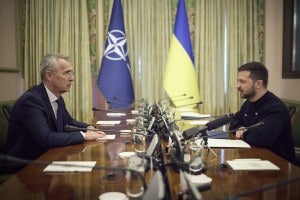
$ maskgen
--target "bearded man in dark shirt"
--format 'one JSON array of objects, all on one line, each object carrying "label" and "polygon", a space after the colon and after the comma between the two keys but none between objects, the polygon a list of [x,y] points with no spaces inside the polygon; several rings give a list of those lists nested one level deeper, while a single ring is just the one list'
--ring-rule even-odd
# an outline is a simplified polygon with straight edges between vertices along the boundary
[{"label": "bearded man in dark shirt", "polygon": [[251,62],[243,65],[238,68],[237,88],[240,93],[241,98],[246,99],[239,112],[236,113],[232,119],[229,128],[230,130],[247,127],[255,124],[259,122],[263,122],[265,126],[254,129],[243,129],[236,131],[236,138],[241,139],[253,146],[268,148],[270,150],[293,164],[300,165],[295,156],[294,144],[292,136],[291,121],[287,107],[285,105],[280,99],[267,89],[268,79],[268,71],[263,64],[256,62]]}]

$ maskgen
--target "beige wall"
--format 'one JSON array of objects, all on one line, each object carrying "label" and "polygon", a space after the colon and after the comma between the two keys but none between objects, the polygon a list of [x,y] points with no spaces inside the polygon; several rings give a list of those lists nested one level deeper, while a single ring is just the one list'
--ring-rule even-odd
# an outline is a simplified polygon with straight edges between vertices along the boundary
[{"label": "beige wall", "polygon": [[296,100],[300,101],[300,79],[282,79],[281,75],[282,71],[282,42],[283,32],[282,34],[283,26],[283,0],[266,0],[266,17],[265,15],[266,22],[265,29],[266,27],[265,52],[265,63],[269,70],[269,90],[273,92],[281,98]]},{"label": "beige wall", "polygon": [[[269,90],[272,91],[281,98],[296,100],[300,101],[300,79],[281,79],[282,53],[282,34],[283,0],[266,0],[266,24],[265,26],[266,30],[265,51],[266,49],[265,58],[265,63],[269,70],[270,75]],[[0,71],[0,101],[5,100],[16,99],[23,91],[23,81],[19,73],[5,72]],[[16,62],[13,58],[15,57],[15,44],[6,38],[15,34],[13,33],[3,33],[3,26],[5,26],[14,27],[14,21],[13,17],[0,17],[0,18],[0,60],[5,59],[5,65],[11,65],[8,67],[14,67]],[[2,15],[4,6],[5,4],[5,13],[9,14],[8,10],[13,11],[11,0],[0,0],[0,14]],[[9,54],[6,52],[12,52]],[[10,55],[14,54],[14,56]]]},{"label": "beige wall", "polygon": [[[9,70],[18,68],[16,60],[16,51],[15,34],[15,30],[14,1],[10,0],[0,0],[0,101],[16,99],[23,91],[23,82],[20,76],[20,72],[7,72]],[[4,69],[8,69],[6,72],[2,70]]]}]

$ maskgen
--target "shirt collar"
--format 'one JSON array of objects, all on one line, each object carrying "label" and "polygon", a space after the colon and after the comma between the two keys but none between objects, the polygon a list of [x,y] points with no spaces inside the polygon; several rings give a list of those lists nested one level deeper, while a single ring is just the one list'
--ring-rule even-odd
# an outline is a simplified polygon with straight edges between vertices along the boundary
[{"label": "shirt collar", "polygon": [[55,96],[46,86],[47,85],[44,85],[48,96],[50,101],[50,103],[56,102],[55,101],[59,98]]}]

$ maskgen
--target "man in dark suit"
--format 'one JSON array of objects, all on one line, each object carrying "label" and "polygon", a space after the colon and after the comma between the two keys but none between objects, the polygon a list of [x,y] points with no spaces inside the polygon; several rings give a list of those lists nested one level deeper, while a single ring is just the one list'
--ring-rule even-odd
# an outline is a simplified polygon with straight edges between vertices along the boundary
[{"label": "man in dark suit", "polygon": [[48,150],[48,149],[81,143],[85,141],[96,140],[97,138],[104,137],[105,133],[101,131],[97,131],[89,130],[85,132],[78,131],[70,132],[64,132],[64,125],[70,125],[85,128],[89,127],[89,125],[75,120],[70,115],[66,109],[62,96],[62,94],[69,91],[73,80],[74,80],[73,69],[68,57],[60,54],[49,54],[42,58],[41,65],[40,64],[41,70],[40,74],[42,82],[38,85],[32,87],[21,96],[16,102],[10,114],[10,115],[7,139],[4,148],[4,153],[8,155],[31,160],[35,159]]}]

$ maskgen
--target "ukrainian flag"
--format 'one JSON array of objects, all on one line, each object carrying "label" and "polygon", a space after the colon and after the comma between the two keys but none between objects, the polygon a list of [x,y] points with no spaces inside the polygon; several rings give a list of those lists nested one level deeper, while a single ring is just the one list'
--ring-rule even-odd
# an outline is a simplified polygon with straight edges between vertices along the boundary
[{"label": "ukrainian flag", "polygon": [[[200,98],[197,80],[196,72],[194,66],[194,60],[191,42],[187,16],[185,2],[184,0],[179,0],[177,8],[177,12],[176,17],[174,28],[174,32],[172,36],[171,41],[166,68],[163,84],[164,84],[164,88],[174,104],[176,106],[186,105],[196,103],[200,101]],[[179,96],[184,96],[180,98]]]}]

